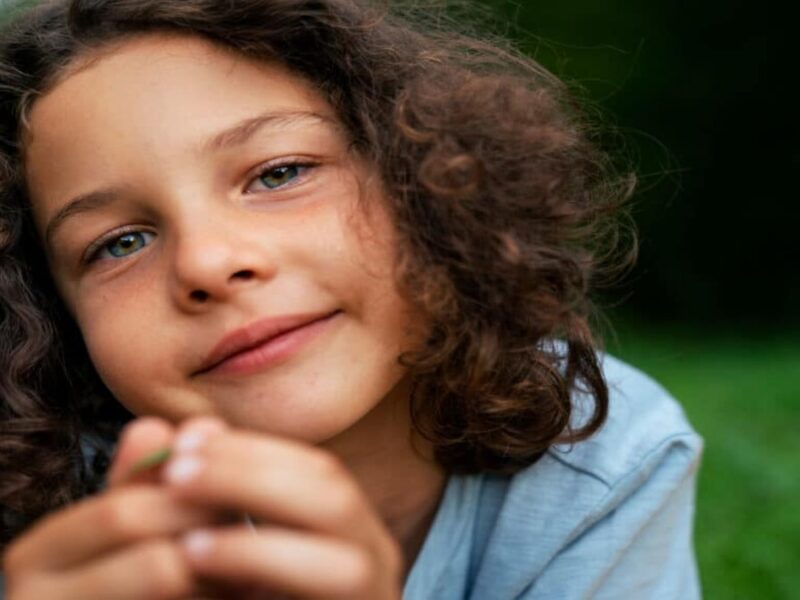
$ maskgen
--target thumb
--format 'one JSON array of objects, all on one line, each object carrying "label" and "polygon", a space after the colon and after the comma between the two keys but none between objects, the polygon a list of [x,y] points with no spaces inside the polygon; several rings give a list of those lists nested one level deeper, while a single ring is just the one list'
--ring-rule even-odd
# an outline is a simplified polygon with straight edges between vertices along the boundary
[{"label": "thumb", "polygon": [[141,463],[142,459],[153,455],[153,462],[159,463],[157,452],[162,451],[168,451],[172,444],[175,436],[175,428],[168,421],[155,417],[141,417],[128,424],[122,431],[116,451],[109,469],[107,478],[109,486],[113,487],[134,481],[139,482],[158,482],[159,468],[147,468],[146,464]]}]

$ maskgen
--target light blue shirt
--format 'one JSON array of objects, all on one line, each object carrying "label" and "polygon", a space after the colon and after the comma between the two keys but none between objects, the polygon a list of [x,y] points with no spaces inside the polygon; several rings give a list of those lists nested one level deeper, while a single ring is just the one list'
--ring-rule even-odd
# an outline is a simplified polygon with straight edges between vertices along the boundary
[{"label": "light blue shirt", "polygon": [[[403,600],[571,600],[575,599],[654,600],[693,600],[701,597],[692,540],[696,474],[703,443],[688,423],[680,407],[665,390],[642,373],[611,357],[605,357],[603,368],[611,390],[609,416],[601,430],[591,438],[572,447],[553,446],[538,462],[512,476],[485,475],[450,476],[429,533],[404,585]],[[580,423],[588,403],[587,399],[577,395],[576,423]],[[4,597],[0,574],[0,600]]]},{"label": "light blue shirt", "polygon": [[[434,521],[404,587],[404,600],[527,600],[540,599],[691,600],[701,597],[692,539],[696,475],[703,442],[691,428],[678,404],[665,390],[642,373],[611,357],[605,357],[603,368],[611,389],[609,415],[602,429],[590,439],[570,447],[553,446],[538,462],[512,476],[480,475],[450,477]],[[578,398],[579,406],[587,407],[586,398]],[[576,423],[586,414],[578,412]]]}]

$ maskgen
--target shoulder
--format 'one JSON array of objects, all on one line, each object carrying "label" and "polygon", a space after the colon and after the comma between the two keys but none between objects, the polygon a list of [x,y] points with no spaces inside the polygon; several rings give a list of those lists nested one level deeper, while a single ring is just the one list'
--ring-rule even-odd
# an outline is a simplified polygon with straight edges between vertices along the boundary
[{"label": "shoulder", "polygon": [[[407,584],[406,598],[629,598],[682,600],[699,597],[691,540],[694,494],[694,476],[702,445],[677,402],[664,388],[639,371],[607,355],[601,361],[610,390],[609,416],[601,429],[589,439],[571,446],[554,446],[535,463],[511,476],[489,475],[451,476],[436,519]],[[579,425],[591,407],[590,398],[575,394],[575,425]]]},{"label": "shoulder", "polygon": [[[609,389],[609,406],[607,419],[599,431],[587,440],[570,446],[556,445],[547,454],[563,465],[595,477],[611,488],[635,472],[651,470],[669,453],[679,453],[688,465],[696,463],[702,450],[702,441],[688,421],[682,408],[667,390],[651,378],[635,368],[609,355],[603,355],[600,360]],[[574,424],[578,425],[594,400],[576,392],[573,399],[575,406]]]},{"label": "shoulder", "polygon": [[[589,439],[570,445],[554,445],[537,462],[513,475],[509,491],[508,506],[519,514],[535,514],[537,522],[547,522],[554,533],[552,552],[615,513],[615,527],[634,528],[680,496],[687,515],[693,510],[693,487],[702,452],[702,440],[691,426],[678,402],[660,385],[644,373],[608,355],[602,357],[602,366],[610,390],[608,416],[601,428]],[[575,392],[573,424],[579,426],[591,410],[593,399],[587,395]]]},{"label": "shoulder", "polygon": [[[491,539],[496,544],[485,553],[487,576],[476,581],[476,597],[490,597],[499,576],[507,578],[508,598],[629,598],[681,600],[699,598],[699,585],[692,543],[696,474],[703,442],[691,426],[677,401],[659,384],[636,369],[612,357],[604,356],[601,361],[610,392],[608,418],[598,432],[588,439],[570,446],[552,446],[540,460],[512,477]],[[591,408],[591,398],[576,392],[574,424],[579,426]],[[507,569],[510,562],[515,565],[513,574]]]},{"label": "shoulder", "polygon": [[[598,432],[588,439],[570,446],[553,445],[539,461],[513,475],[499,504],[499,511],[481,570],[486,577],[479,576],[474,597],[490,597],[500,577],[505,578],[509,593],[501,597],[536,598],[696,598],[698,586],[691,542],[696,473],[703,442],[691,426],[677,401],[661,386],[637,369],[606,355],[601,360],[610,391],[608,418]],[[574,424],[579,426],[591,407],[591,398],[576,392]],[[514,563],[514,572],[510,574],[508,565]]]}]

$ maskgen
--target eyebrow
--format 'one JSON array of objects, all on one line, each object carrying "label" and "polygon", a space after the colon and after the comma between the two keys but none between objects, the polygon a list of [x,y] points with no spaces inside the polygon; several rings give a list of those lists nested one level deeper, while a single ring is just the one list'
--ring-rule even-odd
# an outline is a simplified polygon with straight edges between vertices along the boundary
[{"label": "eyebrow", "polygon": [[[216,151],[244,144],[258,131],[267,125],[276,129],[322,123],[337,126],[336,120],[328,116],[308,111],[270,111],[254,117],[245,119],[218,133],[201,144],[201,148],[206,151]],[[76,215],[106,207],[117,199],[123,190],[115,186],[97,190],[77,196],[62,206],[48,222],[45,229],[45,242],[48,247],[55,232],[68,219]]]},{"label": "eyebrow", "polygon": [[49,246],[52,238],[57,228],[61,226],[67,219],[75,215],[99,209],[105,207],[114,202],[119,196],[122,190],[118,187],[109,187],[83,194],[71,200],[58,210],[54,216],[50,219],[45,229],[45,240],[46,246]]},{"label": "eyebrow", "polygon": [[231,127],[215,135],[201,146],[205,150],[219,150],[229,147],[243,144],[265,125],[274,128],[294,127],[299,125],[324,123],[335,126],[336,122],[333,118],[318,113],[307,111],[271,111],[257,116],[240,121]]}]

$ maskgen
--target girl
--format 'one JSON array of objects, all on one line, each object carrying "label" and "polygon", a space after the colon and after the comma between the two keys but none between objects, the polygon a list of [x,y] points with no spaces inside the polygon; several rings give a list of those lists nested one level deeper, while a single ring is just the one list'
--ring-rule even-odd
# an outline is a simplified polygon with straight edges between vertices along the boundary
[{"label": "girl", "polygon": [[[614,219],[628,188],[589,141],[589,129],[559,83],[533,63],[484,43],[440,34],[352,0],[56,0],[27,11],[0,37],[0,110],[1,460],[4,560],[7,599],[338,598],[388,599],[691,598],[699,595],[691,543],[693,493],[700,443],[673,400],[648,378],[597,351],[589,326],[588,286],[616,255]],[[167,464],[145,468],[153,451],[170,451]]]}]

